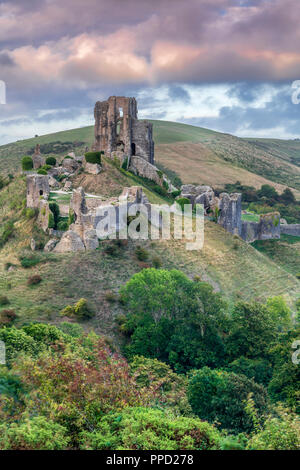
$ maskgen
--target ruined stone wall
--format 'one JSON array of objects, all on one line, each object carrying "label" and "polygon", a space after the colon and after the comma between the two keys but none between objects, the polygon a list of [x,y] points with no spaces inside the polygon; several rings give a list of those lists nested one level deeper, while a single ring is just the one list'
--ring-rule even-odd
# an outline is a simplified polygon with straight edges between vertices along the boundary
[{"label": "ruined stone wall", "polygon": [[154,162],[154,152],[153,131],[153,127],[151,123],[144,121],[133,120],[132,125],[132,143],[135,149],[135,154],[143,158],[153,165]]},{"label": "ruined stone wall", "polygon": [[47,175],[27,175],[27,207],[32,208],[38,208],[40,203],[41,198],[48,198],[50,192],[49,183],[49,179]]},{"label": "ruined stone wall", "polygon": [[279,239],[281,231],[282,226],[280,226],[280,215],[277,213],[269,213],[261,216],[259,222],[242,221],[241,238],[250,243],[257,240]]},{"label": "ruined stone wall", "polygon": [[299,236],[300,238],[300,224],[282,224],[280,227],[281,233],[293,236]]},{"label": "ruined stone wall", "polygon": [[137,116],[137,103],[135,98],[120,97],[112,96],[106,101],[96,103],[94,112],[95,120],[95,140],[94,149],[98,151],[102,151],[110,156],[114,152],[122,151],[125,156],[138,155],[152,163],[154,162],[154,145],[152,137],[152,125],[146,122],[138,121]]},{"label": "ruined stone wall", "polygon": [[242,228],[241,219],[241,215],[242,209],[241,207],[242,195],[238,193],[234,193],[230,195],[226,193],[220,194],[219,209],[218,223],[226,229],[229,232],[240,236]]}]

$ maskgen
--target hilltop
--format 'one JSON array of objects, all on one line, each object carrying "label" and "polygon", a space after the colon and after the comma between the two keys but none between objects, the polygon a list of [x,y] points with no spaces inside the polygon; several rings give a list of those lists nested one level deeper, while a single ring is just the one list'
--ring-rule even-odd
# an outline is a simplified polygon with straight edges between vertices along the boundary
[{"label": "hilltop", "polygon": [[[275,139],[244,139],[211,130],[179,123],[163,121],[152,121],[154,128],[155,154],[157,164],[177,173],[184,183],[208,184],[215,187],[239,181],[243,184],[251,185],[258,188],[263,184],[272,184],[280,193],[287,186],[293,189],[297,198],[300,198],[300,142],[296,140],[287,141]],[[76,153],[83,152],[86,146],[91,144],[94,140],[94,129],[92,125],[82,128],[60,132],[21,141],[0,147],[0,172],[10,173],[18,171],[20,158],[34,148],[37,142],[43,146],[49,143],[47,151],[62,155],[68,153],[76,144]]]}]

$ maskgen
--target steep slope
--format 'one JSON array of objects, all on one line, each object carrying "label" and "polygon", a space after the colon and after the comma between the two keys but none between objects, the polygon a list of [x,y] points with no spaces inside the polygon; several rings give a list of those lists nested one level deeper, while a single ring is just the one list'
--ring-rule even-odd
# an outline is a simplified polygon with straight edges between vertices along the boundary
[{"label": "steep slope", "polygon": [[[113,326],[113,317],[123,310],[118,301],[113,301],[108,292],[118,293],[118,289],[137,271],[153,264],[153,259],[159,257],[162,267],[180,269],[190,277],[198,276],[202,279],[211,283],[217,291],[221,291],[230,303],[240,299],[251,300],[255,299],[264,300],[269,296],[282,295],[292,304],[300,295],[300,283],[292,273],[278,266],[266,256],[240,240],[236,240],[220,226],[207,220],[205,227],[205,241],[203,251],[186,251],[185,242],[176,240],[142,242],[148,253],[147,263],[138,261],[135,251],[139,242],[128,241],[128,245],[117,249],[113,255],[107,254],[106,248],[109,241],[101,242],[99,250],[85,253],[57,254],[37,252],[34,256],[40,258],[35,266],[26,269],[20,265],[20,254],[28,258],[33,254],[28,250],[33,231],[35,238],[39,235],[36,231],[34,220],[29,220],[22,215],[22,203],[25,193],[25,180],[19,176],[7,187],[0,191],[0,225],[9,220],[15,220],[15,229],[12,236],[0,251],[0,295],[6,295],[10,302],[9,308],[14,309],[18,315],[18,324],[31,320],[62,321],[59,313],[67,304],[71,304],[83,297],[90,301],[96,312],[96,317],[86,324],[87,328],[92,327],[107,334],[111,334]],[[118,174],[117,169],[108,164],[105,170],[105,178],[116,178]],[[28,285],[28,278],[35,274],[39,274],[43,280],[40,284],[33,286]],[[100,195],[103,181],[93,181],[93,190]],[[163,202],[160,197],[148,190],[149,197],[156,202]],[[122,182],[120,174],[120,184],[130,184],[130,180]],[[9,271],[7,262],[14,265]],[[117,192],[117,185],[112,190]]]}]

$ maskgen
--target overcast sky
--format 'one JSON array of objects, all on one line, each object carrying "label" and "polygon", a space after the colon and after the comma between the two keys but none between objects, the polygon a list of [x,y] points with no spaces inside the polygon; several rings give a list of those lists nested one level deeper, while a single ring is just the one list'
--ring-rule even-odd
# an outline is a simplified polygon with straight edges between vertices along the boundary
[{"label": "overcast sky", "polygon": [[300,78],[300,0],[112,0],[0,0],[0,80],[5,81],[7,88],[7,105],[0,105],[0,144],[41,134],[93,124],[93,104],[112,95],[137,96],[140,117],[185,122],[242,136],[290,138],[300,137],[299,119],[300,106],[292,103],[292,83]]}]

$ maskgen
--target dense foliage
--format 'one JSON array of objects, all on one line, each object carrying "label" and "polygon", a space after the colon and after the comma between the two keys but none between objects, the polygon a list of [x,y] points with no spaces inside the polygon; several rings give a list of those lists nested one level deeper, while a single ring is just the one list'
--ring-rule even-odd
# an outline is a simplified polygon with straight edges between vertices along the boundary
[{"label": "dense foliage", "polygon": [[300,223],[300,202],[296,200],[292,191],[287,187],[280,195],[274,187],[267,184],[262,185],[258,191],[253,186],[242,185],[239,181],[234,184],[226,184],[224,190],[229,193],[236,192],[241,192],[242,196],[243,206],[249,208],[247,209],[258,214],[263,214],[276,211],[280,213],[281,217],[285,218],[288,223]]}]

